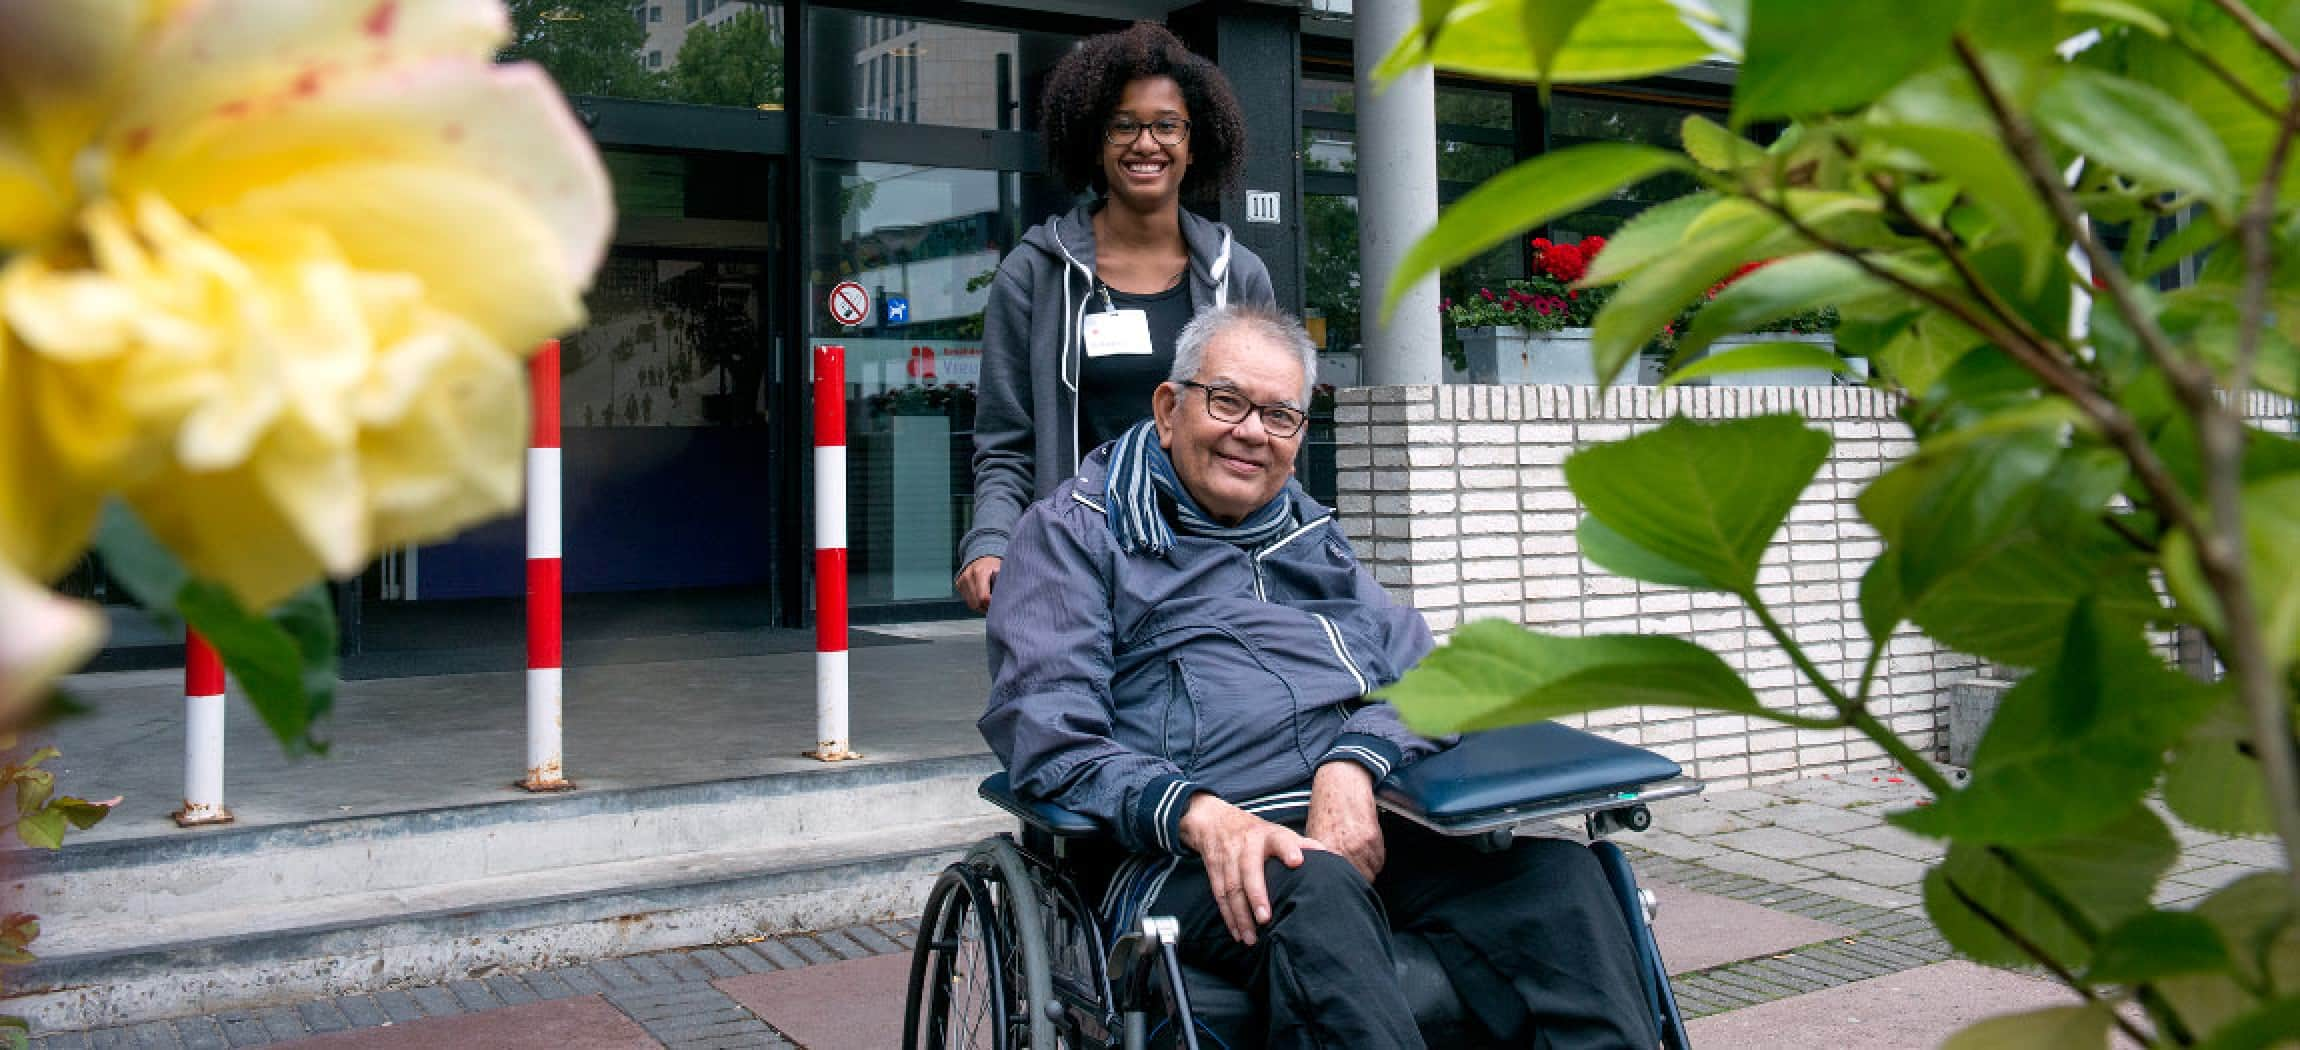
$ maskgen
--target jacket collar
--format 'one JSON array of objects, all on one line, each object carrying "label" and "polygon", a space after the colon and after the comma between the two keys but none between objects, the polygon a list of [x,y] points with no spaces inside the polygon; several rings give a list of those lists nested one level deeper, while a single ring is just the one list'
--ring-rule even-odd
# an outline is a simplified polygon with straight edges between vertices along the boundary
[{"label": "jacket collar", "polygon": [[[1086,501],[1098,510],[1106,505],[1105,483],[1109,472],[1111,450],[1114,442],[1106,442],[1087,454],[1082,460],[1071,491],[1071,499]],[[1302,487],[1298,477],[1289,477],[1285,487],[1294,500],[1298,518],[1305,526],[1315,524],[1332,515],[1331,509],[1310,498]]]}]

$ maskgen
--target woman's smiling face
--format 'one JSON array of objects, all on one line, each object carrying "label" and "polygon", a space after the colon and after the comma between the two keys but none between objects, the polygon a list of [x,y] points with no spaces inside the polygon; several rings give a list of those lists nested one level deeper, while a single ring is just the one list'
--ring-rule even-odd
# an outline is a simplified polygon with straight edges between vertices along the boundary
[{"label": "woman's smiling face", "polygon": [[1116,107],[1105,118],[1105,130],[1112,121],[1129,120],[1140,129],[1130,141],[1114,144],[1103,139],[1102,168],[1112,196],[1138,211],[1153,211],[1176,203],[1189,161],[1190,141],[1186,133],[1175,146],[1159,143],[1149,126],[1161,120],[1188,120],[1190,116],[1181,88],[1170,76],[1154,76],[1135,79],[1127,84]]}]

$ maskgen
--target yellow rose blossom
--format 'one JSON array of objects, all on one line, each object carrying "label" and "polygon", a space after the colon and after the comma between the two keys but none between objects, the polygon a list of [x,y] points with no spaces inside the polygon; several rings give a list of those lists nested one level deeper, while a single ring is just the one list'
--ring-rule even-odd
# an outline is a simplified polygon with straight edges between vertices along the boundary
[{"label": "yellow rose blossom", "polygon": [[491,63],[509,28],[494,0],[89,0],[0,0],[0,560],[35,578],[52,578],[84,548],[103,499],[122,496],[194,572],[227,585],[251,608],[264,608],[322,574],[353,574],[383,548],[439,536],[517,505],[525,430],[523,358],[539,341],[574,327],[612,225],[607,182],[587,137],[539,68]]},{"label": "yellow rose blossom", "polygon": [[0,640],[0,726],[15,725],[26,706],[41,695],[40,689],[47,681],[80,665],[92,653],[104,635],[104,620],[93,604],[61,598],[0,564]]}]

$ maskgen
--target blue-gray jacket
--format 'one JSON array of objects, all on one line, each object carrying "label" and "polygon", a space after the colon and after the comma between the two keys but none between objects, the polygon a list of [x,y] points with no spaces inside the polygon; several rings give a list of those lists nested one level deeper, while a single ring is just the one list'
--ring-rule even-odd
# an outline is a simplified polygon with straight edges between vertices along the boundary
[{"label": "blue-gray jacket", "polygon": [[1004,763],[1018,793],[1090,815],[1136,852],[1186,853],[1177,829],[1191,794],[1204,790],[1277,821],[1300,815],[1315,767],[1330,760],[1357,761],[1378,779],[1438,748],[1404,727],[1390,707],[1364,696],[1401,675],[1432,648],[1432,638],[1420,613],[1391,599],[1359,564],[1331,513],[1288,482],[1302,524],[1256,551],[1182,534],[1170,555],[1124,554],[1107,526],[1102,495],[1110,446],[1092,452],[1076,476],[1027,509],[1016,525],[987,620],[992,691],[979,729]]}]

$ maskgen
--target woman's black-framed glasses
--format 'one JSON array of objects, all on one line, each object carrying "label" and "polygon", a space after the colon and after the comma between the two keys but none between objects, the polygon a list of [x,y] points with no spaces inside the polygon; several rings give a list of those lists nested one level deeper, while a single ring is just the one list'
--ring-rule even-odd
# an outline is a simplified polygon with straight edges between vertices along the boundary
[{"label": "woman's black-framed glasses", "polygon": [[1187,119],[1167,117],[1146,123],[1139,122],[1128,116],[1113,117],[1106,125],[1105,136],[1107,143],[1114,145],[1130,145],[1136,141],[1143,130],[1148,129],[1153,140],[1159,144],[1167,146],[1180,145],[1187,137],[1192,123]]},{"label": "woman's black-framed glasses", "polygon": [[1180,385],[1204,391],[1208,415],[1220,423],[1235,424],[1243,422],[1250,412],[1259,412],[1264,430],[1273,437],[1288,438],[1300,432],[1306,423],[1306,415],[1302,411],[1284,403],[1256,403],[1230,387],[1213,386],[1195,381],[1182,381]]}]

